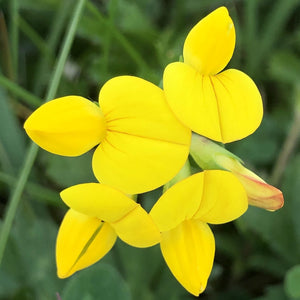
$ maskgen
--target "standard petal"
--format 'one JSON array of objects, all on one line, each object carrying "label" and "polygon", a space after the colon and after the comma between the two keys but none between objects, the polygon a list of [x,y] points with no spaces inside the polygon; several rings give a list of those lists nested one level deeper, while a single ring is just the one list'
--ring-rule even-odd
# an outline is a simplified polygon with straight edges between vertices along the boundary
[{"label": "standard petal", "polygon": [[68,206],[81,213],[87,215],[91,217],[96,217],[107,222],[116,222],[128,214],[138,206],[138,204],[128,197],[122,193],[115,189],[110,187],[103,184],[95,183],[87,183],[83,184],[79,184],[68,188],[64,190],[60,193],[61,198]]},{"label": "standard petal", "polygon": [[247,75],[240,71],[232,69],[223,72],[215,76],[203,76],[198,72],[189,66],[183,63],[172,63],[167,66],[164,72],[163,81],[166,98],[172,110],[179,119],[194,132],[216,141],[226,143],[241,139],[249,135],[255,131],[260,124],[262,119],[263,111],[262,100],[259,92],[254,82]]},{"label": "standard petal", "polygon": [[222,141],[222,135],[220,125],[218,106],[209,76],[203,76],[193,68],[186,64],[177,62],[178,63],[171,63],[165,68],[163,76],[163,85],[167,101],[170,107],[179,120],[180,120],[193,131],[202,135],[218,141]]},{"label": "standard petal", "polygon": [[135,247],[139,247],[143,248],[152,246],[160,242],[161,237],[158,228],[152,219],[146,211],[138,204],[135,209],[116,222],[110,224],[115,230],[119,238],[128,244]]},{"label": "standard petal", "polygon": [[204,222],[214,224],[220,224],[229,222],[241,216],[248,208],[248,201],[246,191],[238,179],[230,172],[219,170],[205,170],[203,173],[204,178],[203,183],[203,190],[201,202],[197,212],[193,217],[193,219],[198,219]]},{"label": "standard petal", "polygon": [[192,28],[185,41],[183,52],[184,62],[196,69],[203,75],[212,75],[218,73],[227,65],[231,58],[235,47],[235,30],[233,22],[228,13],[228,10],[224,7],[220,7],[208,15]]},{"label": "standard petal", "polygon": [[102,141],[105,135],[106,127],[103,114],[98,106],[85,98],[77,96],[67,96],[50,101],[44,104],[31,114],[24,124],[24,128],[31,139],[42,148],[52,153],[67,156],[77,156],[83,154]]},{"label": "standard petal", "polygon": [[204,179],[203,172],[193,175],[175,184],[162,195],[150,211],[150,215],[153,219],[161,232],[167,231],[173,229],[186,219],[191,219],[198,209],[202,198],[203,188],[203,181]]},{"label": "standard petal", "polygon": [[162,232],[161,250],[164,258],[169,268],[175,277],[185,289],[194,295],[197,296],[205,290],[208,278],[210,274],[213,264],[215,249],[215,244],[214,237],[208,225],[202,222],[194,220],[189,220],[184,222],[170,231]]},{"label": "standard petal", "polygon": [[190,130],[180,123],[171,111],[165,100],[163,91],[151,83],[137,77],[121,76],[109,80],[100,91],[99,101],[107,122],[107,134],[105,139],[97,149],[93,158],[93,169],[97,179],[101,182],[118,188],[127,194],[138,194],[156,188],[164,184],[174,177],[184,164],[188,156],[191,134]]},{"label": "standard petal", "polygon": [[63,278],[69,277],[77,271],[87,267],[93,264],[102,258],[113,246],[117,237],[115,232],[109,224],[105,223],[98,219],[81,214],[71,209],[66,214],[63,220],[58,233],[56,244],[56,255],[57,271],[58,277]]},{"label": "standard petal", "polygon": [[211,77],[212,83],[215,93],[215,98],[218,104],[218,108],[220,113],[220,124],[222,135],[222,139],[223,143],[226,143],[241,139],[253,133],[257,129],[261,122],[263,114],[263,108],[262,99],[259,91],[252,79],[244,73],[238,70],[230,69]]}]

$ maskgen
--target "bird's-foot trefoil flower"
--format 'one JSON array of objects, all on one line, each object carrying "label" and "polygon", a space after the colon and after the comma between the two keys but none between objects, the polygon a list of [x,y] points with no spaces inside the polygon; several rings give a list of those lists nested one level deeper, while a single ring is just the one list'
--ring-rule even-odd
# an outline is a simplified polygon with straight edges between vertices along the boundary
[{"label": "bird's-foot trefoil flower", "polygon": [[175,277],[185,289],[196,296],[203,292],[206,287],[208,278],[210,274],[213,264],[215,249],[215,244],[214,237],[207,223],[214,224],[220,224],[232,221],[240,216],[247,210],[248,204],[246,192],[239,180],[232,173],[222,170],[208,170],[193,175],[179,182],[174,185],[164,193],[151,210],[150,214],[157,225],[161,233],[161,240],[160,245],[163,256],[168,266]]},{"label": "bird's-foot trefoil flower", "polygon": [[224,148],[204,137],[194,134],[193,133],[190,153],[196,163],[203,169],[223,169],[232,172],[237,177],[244,187],[247,193],[249,204],[255,206],[272,211],[280,209],[284,203],[284,198],[282,192],[274,186],[268,184],[261,178],[251,171],[247,169],[239,158]]},{"label": "bird's-foot trefoil flower", "polygon": [[261,123],[263,109],[261,96],[254,82],[244,73],[235,69],[229,69],[222,71],[232,57],[235,45],[235,28],[226,8],[220,7],[201,20],[190,31],[185,41],[183,51],[183,62],[177,62],[169,64],[164,71],[163,80],[163,86],[169,105],[178,118],[193,131],[216,141],[226,143],[241,139],[253,133]]},{"label": "bird's-foot trefoil flower", "polygon": [[62,191],[60,196],[66,204],[70,207],[63,220],[58,233],[56,245],[56,251],[57,273],[60,278],[65,278],[70,276],[74,273],[93,264],[101,259],[113,246],[116,240],[117,236],[129,245],[137,247],[150,247],[160,242],[160,232],[150,216],[140,205],[119,191],[105,185],[98,183],[87,183],[73,186]]},{"label": "bird's-foot trefoil flower", "polygon": [[163,91],[151,83],[139,78],[130,76],[120,76],[109,80],[102,88],[99,95],[99,101],[100,107],[85,98],[77,96],[68,96],[53,100],[39,107],[27,120],[24,125],[25,130],[32,140],[47,151],[64,156],[77,156],[86,152],[96,145],[100,144],[94,152],[92,165],[94,173],[99,182],[115,187],[127,194],[137,194],[154,189],[164,184],[174,177],[184,164],[188,156],[191,136],[191,131],[179,122],[166,103]]}]

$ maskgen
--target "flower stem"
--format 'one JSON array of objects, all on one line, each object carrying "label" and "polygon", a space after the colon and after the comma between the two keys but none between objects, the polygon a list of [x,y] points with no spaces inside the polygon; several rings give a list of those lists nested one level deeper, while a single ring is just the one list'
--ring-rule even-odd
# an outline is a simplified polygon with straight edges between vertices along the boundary
[{"label": "flower stem", "polygon": [[39,60],[37,64],[37,71],[35,75],[34,87],[33,90],[35,95],[41,96],[43,89],[43,82],[47,79],[47,75],[44,75],[49,73],[50,65],[54,60],[54,54],[58,47],[61,35],[64,30],[66,21],[70,11],[71,7],[73,4],[73,0],[65,0],[61,2],[61,3],[54,17],[50,27],[51,29],[49,36],[46,41],[47,46],[48,44],[48,49],[52,49],[45,55],[41,55]]},{"label": "flower stem", "polygon": [[[31,170],[39,149],[37,145],[31,142],[25,161],[14,190],[9,201],[8,208],[4,220],[2,227],[0,239],[0,265],[2,260],[13,221],[19,204],[22,193],[24,189],[29,176]],[[48,92],[46,97],[46,101],[50,100],[55,96],[58,86],[60,80],[62,75],[65,63],[73,41],[78,23],[85,4],[86,0],[79,0],[74,10],[74,14],[72,18],[68,28],[60,55],[53,72],[52,80],[49,86]]]},{"label": "flower stem", "polygon": [[[61,201],[57,193],[58,192],[53,191],[52,189],[46,188],[38,184],[31,182],[27,182],[26,187],[26,193],[28,193],[33,199],[46,204],[49,205],[57,207],[61,207],[66,208],[65,204]],[[0,181],[3,182],[12,187],[14,187],[16,183],[17,179],[13,176],[6,173],[0,171]]]},{"label": "flower stem", "polygon": [[12,54],[12,59],[14,74],[13,73],[14,78],[16,78],[18,70],[18,49],[19,41],[18,20],[18,11],[19,9],[18,0],[11,0],[10,3],[10,33],[11,41],[10,39],[11,44]]},{"label": "flower stem", "polygon": [[7,29],[6,22],[2,11],[0,11],[0,35],[1,55],[0,54],[1,61],[1,67],[2,73],[6,75],[9,79],[13,80],[14,78],[14,74],[10,49],[10,47]]}]

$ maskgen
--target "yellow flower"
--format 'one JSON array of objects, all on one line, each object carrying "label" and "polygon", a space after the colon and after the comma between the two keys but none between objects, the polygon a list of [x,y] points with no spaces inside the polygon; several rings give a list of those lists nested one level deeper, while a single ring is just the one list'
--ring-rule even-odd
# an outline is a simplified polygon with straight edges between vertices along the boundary
[{"label": "yellow flower", "polygon": [[196,296],[203,292],[206,287],[207,281],[211,271],[214,259],[215,245],[214,237],[207,223],[214,224],[220,224],[232,221],[240,216],[247,210],[248,204],[246,192],[241,184],[235,176],[229,172],[220,170],[210,170],[195,174],[176,184],[166,191],[151,210],[150,214],[161,232],[161,240],[160,245],[163,256],[168,266],[175,277],[185,289]]},{"label": "yellow flower", "polygon": [[97,183],[87,183],[70,187],[61,192],[61,197],[66,204],[71,207],[65,216],[59,230],[56,245],[56,251],[57,273],[60,278],[65,278],[70,276],[77,271],[87,267],[93,264],[102,258],[112,247],[116,240],[117,236],[130,245],[137,247],[150,247],[160,242],[160,233],[157,227],[147,212],[138,204],[120,192],[108,186]]},{"label": "yellow flower", "polygon": [[192,28],[185,41],[183,52],[184,62],[177,62],[169,64],[164,71],[163,84],[167,100],[172,110],[181,121],[195,132],[219,142],[227,143],[244,138],[254,132],[260,124],[263,113],[262,100],[259,92],[254,82],[244,73],[235,69],[229,69],[221,72],[231,59],[235,45],[235,28],[226,8],[220,7],[204,18]]},{"label": "yellow flower", "polygon": [[138,194],[158,187],[164,184],[174,177],[184,164],[188,155],[191,136],[190,130],[180,123],[170,110],[165,100],[163,91],[151,83],[139,78],[130,76],[121,76],[109,80],[102,88],[99,95],[99,101],[100,107],[85,98],[77,96],[69,96],[53,100],[41,106],[28,118],[24,125],[25,130],[32,140],[47,151],[60,155],[71,156],[81,155],[100,143],[95,151],[92,164],[94,173],[99,182],[113,186],[128,194]]}]

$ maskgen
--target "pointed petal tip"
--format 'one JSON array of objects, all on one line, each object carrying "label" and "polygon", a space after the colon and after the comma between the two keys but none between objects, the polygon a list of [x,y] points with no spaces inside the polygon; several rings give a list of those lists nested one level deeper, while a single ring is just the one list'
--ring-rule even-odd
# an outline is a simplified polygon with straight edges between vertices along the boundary
[{"label": "pointed petal tip", "polygon": [[71,276],[75,273],[75,271],[73,272],[64,272],[57,267],[57,277],[60,279],[65,279]]},{"label": "pointed petal tip", "polygon": [[213,11],[212,10],[211,14],[218,13],[226,15],[229,15],[229,13],[228,9],[224,6],[221,6],[219,7]]},{"label": "pointed petal tip", "polygon": [[64,218],[58,232],[56,243],[56,256],[57,276],[62,279],[69,277],[78,271],[88,267],[97,262],[108,253],[115,243],[117,237],[115,231],[108,223],[104,223],[100,220],[77,212],[75,210],[69,209]]},{"label": "pointed petal tip", "polygon": [[210,275],[213,264],[215,249],[215,244],[214,237],[208,225],[200,221],[191,220],[182,222],[178,227],[167,232],[162,233],[161,252],[171,272],[181,285],[190,293],[197,296],[205,290],[207,281]]},{"label": "pointed petal tip", "polygon": [[207,75],[211,75],[219,73],[228,63],[232,56],[235,45],[235,30],[233,22],[226,7],[222,6],[212,12],[198,22],[190,31],[185,41],[183,52],[184,62],[195,68],[202,74]]},{"label": "pointed petal tip", "polygon": [[187,288],[186,286],[186,288],[188,291],[189,292],[196,297],[200,297],[198,296],[203,293],[205,291],[207,283],[207,280],[206,282],[202,282],[198,285],[194,287]]}]

